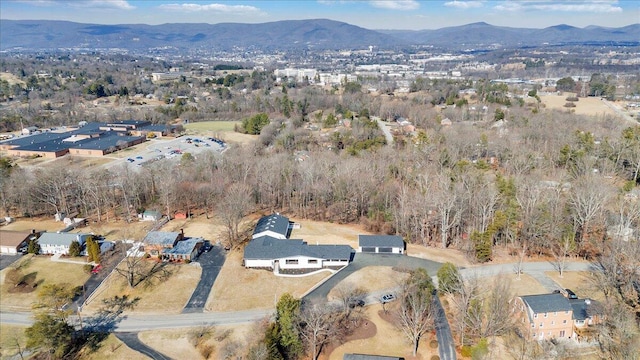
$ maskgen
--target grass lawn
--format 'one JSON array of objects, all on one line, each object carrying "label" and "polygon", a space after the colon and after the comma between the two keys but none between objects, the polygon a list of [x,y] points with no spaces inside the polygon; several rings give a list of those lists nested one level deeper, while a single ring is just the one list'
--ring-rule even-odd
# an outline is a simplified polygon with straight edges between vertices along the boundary
[{"label": "grass lawn", "polygon": [[346,286],[350,288],[360,287],[368,293],[398,287],[408,276],[408,274],[395,271],[390,267],[384,266],[371,266],[360,270],[350,275],[341,282],[340,285],[330,291],[328,295],[328,300],[337,300],[339,295],[339,287]]},{"label": "grass lawn", "polygon": [[205,121],[203,122],[195,122],[184,125],[184,128],[195,133],[212,132],[230,132],[234,131],[234,125],[242,123],[239,121]]},{"label": "grass lawn", "polygon": [[[133,298],[137,296],[141,299],[130,313],[180,313],[190,297],[200,278],[201,268],[188,264],[166,264],[167,268],[171,274],[167,279],[154,279],[149,283],[142,283],[131,289],[124,278],[114,271],[96,291],[87,305],[83,309],[88,313],[96,312],[102,305],[102,300],[124,295],[128,295]],[[154,264],[150,261],[144,264],[149,268]]]},{"label": "grass lawn", "polygon": [[591,283],[589,276],[590,276],[589,272],[583,271],[566,271],[563,273],[563,277],[560,277],[559,272],[555,271],[545,272],[545,274],[564,288],[568,288],[575,292],[579,298],[591,298],[597,300],[604,300],[604,294],[600,291],[596,290]]},{"label": "grass lawn", "polygon": [[13,356],[18,354],[19,350],[18,351],[19,346],[24,352],[26,341],[26,337],[24,331],[26,327],[11,325],[4,324],[0,324],[0,359],[7,359]]},{"label": "grass lawn", "polygon": [[[51,261],[49,256],[42,256],[34,257],[31,255],[26,255],[17,262],[14,266],[18,265],[22,266],[22,272],[26,275],[33,274],[36,283],[41,282],[39,286],[46,284],[59,284],[66,283],[73,287],[82,286],[90,276],[83,271],[83,265],[79,264],[56,262]],[[0,287],[0,309],[4,311],[24,311],[31,310],[31,306],[37,299],[37,287],[34,291],[23,293],[9,292],[13,289],[4,284],[4,278],[9,269],[8,267],[0,272],[0,280],[2,280]]]},{"label": "grass lawn", "polygon": [[[148,346],[174,359],[205,359],[202,354],[203,347],[198,348],[190,341],[190,335],[195,331],[200,331],[203,329],[196,327],[191,328],[145,331],[139,333],[139,339]],[[229,326],[211,326],[207,328],[211,333],[203,343],[210,347],[211,353],[207,359],[212,359],[223,358],[220,353],[225,346],[231,342],[238,344],[238,348],[233,354],[239,356],[244,355],[249,344],[257,341],[257,336],[255,324],[241,324]]]},{"label": "grass lawn", "polygon": [[437,355],[438,351],[429,347],[429,342],[432,338],[431,333],[424,337],[419,344],[418,353],[416,357],[412,357],[412,345],[399,329],[387,321],[381,318],[379,314],[382,310],[382,305],[376,304],[365,308],[366,314],[370,321],[374,323],[377,329],[376,335],[370,338],[350,341],[334,349],[329,356],[321,356],[321,359],[338,360],[342,359],[344,354],[348,353],[365,354],[372,354],[399,357],[403,357],[406,359],[430,359],[432,355]]},{"label": "grass lawn", "polygon": [[245,269],[242,265],[242,251],[236,250],[229,253],[210,294],[205,307],[208,311],[236,311],[252,309],[266,309],[275,307],[275,302],[283,293],[289,293],[298,298],[319,282],[329,276],[329,271],[305,277],[277,277],[271,271],[252,269]]},{"label": "grass lawn", "polygon": [[115,335],[111,334],[101,343],[101,347],[94,352],[88,353],[83,353],[81,357],[82,360],[92,360],[115,359],[140,360],[148,360],[149,357],[131,349],[117,338]]}]

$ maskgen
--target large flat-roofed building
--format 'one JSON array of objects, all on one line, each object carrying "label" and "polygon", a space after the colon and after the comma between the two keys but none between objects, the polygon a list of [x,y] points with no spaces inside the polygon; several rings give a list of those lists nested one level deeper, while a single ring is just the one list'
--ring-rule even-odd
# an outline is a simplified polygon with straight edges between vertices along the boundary
[{"label": "large flat-roofed building", "polygon": [[151,131],[157,138],[168,133],[166,125],[153,125],[149,121],[131,120],[126,120],[109,123],[92,123],[82,122],[83,126],[71,128],[67,131],[46,132],[27,136],[23,136],[0,142],[0,150],[5,150],[10,155],[21,157],[34,156],[49,158],[56,158],[67,154],[83,156],[100,156],[132,146],[139,144],[146,141],[146,135]]}]

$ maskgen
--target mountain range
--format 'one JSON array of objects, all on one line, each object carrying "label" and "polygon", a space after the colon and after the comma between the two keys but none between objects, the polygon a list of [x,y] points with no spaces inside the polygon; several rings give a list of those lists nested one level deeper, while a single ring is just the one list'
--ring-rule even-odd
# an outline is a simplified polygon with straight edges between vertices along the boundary
[{"label": "mountain range", "polygon": [[98,49],[113,48],[141,51],[170,47],[179,50],[229,50],[242,48],[250,50],[363,49],[373,46],[380,48],[399,48],[414,45],[432,45],[440,48],[451,49],[494,47],[522,47],[563,44],[617,44],[640,45],[640,23],[618,28],[608,28],[593,26],[582,28],[560,25],[539,29],[500,27],[484,23],[477,23],[434,30],[409,31],[397,30],[371,30],[341,22],[323,19],[281,21],[257,24],[228,23],[210,24],[197,24],[193,23],[152,25],[134,24],[112,25],[87,24],[64,21],[32,20],[0,20],[0,50],[44,50],[78,48]]}]

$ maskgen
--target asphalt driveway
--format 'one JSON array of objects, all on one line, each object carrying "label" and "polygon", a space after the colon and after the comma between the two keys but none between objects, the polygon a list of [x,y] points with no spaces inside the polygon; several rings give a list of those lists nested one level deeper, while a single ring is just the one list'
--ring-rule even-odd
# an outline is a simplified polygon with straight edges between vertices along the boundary
[{"label": "asphalt driveway", "polygon": [[118,241],[114,250],[101,255],[101,263],[100,261],[101,269],[97,274],[92,274],[83,286],[83,294],[81,294],[75,298],[71,308],[75,311],[77,311],[78,307],[83,305],[86,300],[90,298],[91,294],[95,291],[106,278],[125,257],[127,245]]},{"label": "asphalt driveway", "polygon": [[224,250],[219,246],[213,246],[209,252],[202,253],[196,261],[201,264],[202,270],[201,277],[191,297],[184,308],[182,312],[187,313],[203,312],[205,305],[215,281],[225,261],[225,257]]},{"label": "asphalt driveway", "polygon": [[4,254],[0,255],[0,270],[2,270],[6,268],[15,262],[23,256],[22,254],[15,255],[11,255]]},{"label": "asphalt driveway", "polygon": [[171,360],[171,358],[149,347],[140,341],[138,337],[138,333],[134,332],[123,332],[121,333],[115,333],[115,336],[133,350],[141,353],[155,360]]},{"label": "asphalt driveway", "polygon": [[359,270],[369,266],[390,266],[404,269],[413,270],[419,268],[425,268],[430,276],[435,276],[437,271],[443,264],[433,261],[404,255],[356,253],[352,262],[345,268],[340,271],[318,287],[305,296],[303,300],[313,303],[317,303],[326,302],[328,293],[343,280],[350,275]]}]

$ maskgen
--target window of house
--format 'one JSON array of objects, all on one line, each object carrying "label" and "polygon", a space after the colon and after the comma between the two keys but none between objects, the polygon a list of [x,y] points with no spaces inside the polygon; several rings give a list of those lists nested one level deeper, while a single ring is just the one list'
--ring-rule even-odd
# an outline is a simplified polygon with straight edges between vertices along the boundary
[{"label": "window of house", "polygon": [[532,335],[532,337],[536,338],[534,337],[536,337],[536,333],[534,332]]},{"label": "window of house", "polygon": [[567,320],[563,320],[563,324],[566,324],[567,322]]},{"label": "window of house", "polygon": [[541,328],[543,327],[543,323],[541,322],[539,325],[540,329]]},{"label": "window of house", "polygon": [[310,264],[317,264],[318,262],[318,260],[316,259],[309,259],[308,262]]},{"label": "window of house", "polygon": [[544,313],[544,318],[547,318],[548,317],[548,313]]},{"label": "window of house", "polygon": [[299,260],[297,259],[286,259],[286,264],[298,264],[299,262]]},{"label": "window of house", "polygon": [[560,337],[565,337],[565,331],[563,330],[561,330],[559,334],[560,334]]},{"label": "window of house", "polygon": [[535,328],[535,324],[533,322],[531,325],[532,328]]},{"label": "window of house", "polygon": [[555,321],[551,321],[551,325],[555,325]]},{"label": "window of house", "polygon": [[554,312],[554,316],[557,316],[557,312],[558,311]]},{"label": "window of house", "polygon": [[534,318],[537,318],[538,316],[538,314],[534,314]]}]

